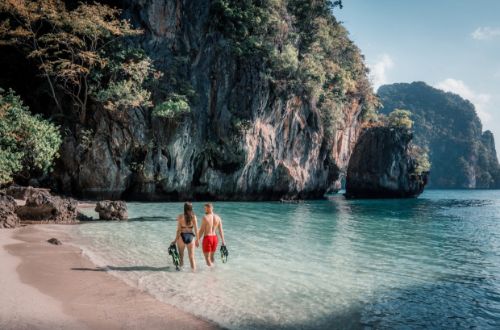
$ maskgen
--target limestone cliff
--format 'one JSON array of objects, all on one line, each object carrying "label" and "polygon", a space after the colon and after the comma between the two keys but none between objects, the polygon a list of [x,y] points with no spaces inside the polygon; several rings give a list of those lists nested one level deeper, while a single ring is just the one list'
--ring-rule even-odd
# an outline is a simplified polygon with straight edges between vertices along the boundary
[{"label": "limestone cliff", "polygon": [[337,187],[359,134],[363,116],[377,106],[360,52],[348,37],[347,32],[332,15],[329,1],[307,2],[303,1],[167,0],[127,0],[123,1],[105,1],[122,7],[124,16],[145,33],[129,42],[143,49],[163,76],[153,91],[154,102],[159,103],[171,94],[187,95],[191,113],[175,120],[153,116],[151,108],[138,108],[112,112],[94,104],[84,123],[63,122],[65,137],[51,185],[53,190],[78,196],[115,199],[172,200],[197,199],[250,200],[290,198],[316,198]]},{"label": "limestone cliff", "polygon": [[418,163],[411,150],[412,133],[405,128],[383,127],[374,127],[365,131],[360,137],[349,162],[346,181],[346,198],[390,198],[415,197],[422,193],[427,182],[427,173],[417,173]]}]

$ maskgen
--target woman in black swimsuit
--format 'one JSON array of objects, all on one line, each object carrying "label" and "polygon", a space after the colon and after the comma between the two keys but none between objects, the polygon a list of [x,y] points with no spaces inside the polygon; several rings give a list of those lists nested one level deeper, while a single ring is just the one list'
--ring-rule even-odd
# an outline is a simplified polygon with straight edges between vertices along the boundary
[{"label": "woman in black swimsuit", "polygon": [[180,266],[183,266],[184,249],[187,247],[190,263],[192,270],[196,270],[196,265],[194,257],[194,248],[199,246],[199,241],[197,236],[196,238],[196,233],[198,233],[197,219],[193,211],[192,203],[186,202],[184,205],[184,214],[180,214],[177,218],[177,228],[176,237],[172,243],[177,243],[179,249],[180,261]]}]

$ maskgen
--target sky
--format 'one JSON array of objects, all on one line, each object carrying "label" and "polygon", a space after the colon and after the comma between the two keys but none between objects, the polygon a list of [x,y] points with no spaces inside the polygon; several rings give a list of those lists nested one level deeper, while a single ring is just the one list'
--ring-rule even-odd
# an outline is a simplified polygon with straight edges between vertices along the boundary
[{"label": "sky", "polygon": [[375,89],[384,84],[400,82],[423,81],[432,86],[458,94],[473,103],[482,122],[484,130],[491,130],[494,134],[498,154],[500,150],[500,0],[343,0],[343,9],[335,8],[334,14],[350,33],[351,38],[361,50],[371,71],[371,79]]}]

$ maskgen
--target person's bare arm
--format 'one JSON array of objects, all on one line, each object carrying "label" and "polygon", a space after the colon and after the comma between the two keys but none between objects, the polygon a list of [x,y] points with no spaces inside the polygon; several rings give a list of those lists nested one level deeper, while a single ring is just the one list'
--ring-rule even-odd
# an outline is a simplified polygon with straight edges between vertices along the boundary
[{"label": "person's bare arm", "polygon": [[199,245],[199,235],[197,222],[197,218],[195,215],[194,220],[194,232],[196,236],[195,245],[197,248]]},{"label": "person's bare arm", "polygon": [[222,220],[219,216],[219,226],[218,226],[220,237],[221,237],[222,245],[225,245],[225,241],[223,228],[222,224]]},{"label": "person's bare arm", "polygon": [[205,222],[205,215],[202,219],[201,223],[201,227],[198,233],[197,234],[198,239],[201,239],[202,235],[204,235],[206,223],[205,224],[206,220]]},{"label": "person's bare arm", "polygon": [[180,219],[178,216],[177,220],[177,224],[176,235],[174,241],[172,241],[172,244],[176,242],[179,239],[181,231]]}]

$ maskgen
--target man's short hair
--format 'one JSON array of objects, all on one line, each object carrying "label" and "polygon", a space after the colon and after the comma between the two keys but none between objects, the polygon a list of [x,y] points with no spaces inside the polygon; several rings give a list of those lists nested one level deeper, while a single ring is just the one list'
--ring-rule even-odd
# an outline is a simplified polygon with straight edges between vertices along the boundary
[{"label": "man's short hair", "polygon": [[213,205],[210,203],[206,203],[205,206],[206,207],[210,208],[208,209],[213,209]]}]

